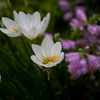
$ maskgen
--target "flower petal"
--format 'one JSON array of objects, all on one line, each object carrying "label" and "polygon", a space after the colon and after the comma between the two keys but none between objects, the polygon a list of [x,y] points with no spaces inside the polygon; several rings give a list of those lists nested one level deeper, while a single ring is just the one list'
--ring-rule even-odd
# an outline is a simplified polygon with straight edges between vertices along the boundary
[{"label": "flower petal", "polygon": [[22,35],[20,33],[16,33],[12,34],[14,33],[10,33],[5,35],[8,35],[10,37],[16,37]]},{"label": "flower petal", "polygon": [[23,35],[30,39],[30,35],[28,31],[22,27],[20,27]]},{"label": "flower petal", "polygon": [[38,29],[39,33],[39,34],[43,34],[43,31],[42,31],[44,27],[46,19],[45,16],[39,26],[39,31]]},{"label": "flower petal", "polygon": [[46,54],[44,50],[42,50],[44,49],[39,46],[34,44],[32,44],[32,49],[39,60],[42,62],[43,59],[41,55],[46,56]]},{"label": "flower petal", "polygon": [[9,33],[9,30],[5,28],[0,28],[1,31],[6,34]]},{"label": "flower petal", "polygon": [[50,13],[47,13],[46,18],[46,22],[45,24],[47,27],[50,20]]},{"label": "flower petal", "polygon": [[37,34],[38,36],[37,29],[36,27],[32,27],[29,32],[30,36],[31,36],[30,39],[31,37],[35,38],[36,38]]},{"label": "flower petal", "polygon": [[23,35],[27,37],[28,39],[33,40],[31,39],[36,38],[37,34],[38,36],[37,29],[34,27],[28,31],[24,28],[22,27],[20,27]]},{"label": "flower petal", "polygon": [[18,15],[16,11],[13,11],[14,15],[14,19],[17,24],[18,24]]},{"label": "flower petal", "polygon": [[3,17],[2,20],[4,25],[10,30],[14,27],[17,27],[16,23],[12,20],[8,18]]},{"label": "flower petal", "polygon": [[64,58],[64,53],[62,51],[59,56],[59,58],[57,62],[59,64]]},{"label": "flower petal", "polygon": [[40,60],[34,55],[32,55],[31,58],[31,60],[35,63],[40,66],[44,66],[44,64],[42,64]]},{"label": "flower petal", "polygon": [[46,54],[47,59],[49,56],[50,58],[50,53],[51,49],[54,44],[52,40],[49,36],[46,36],[43,41],[41,45],[41,47],[45,50]]},{"label": "flower petal", "polygon": [[52,67],[55,65],[52,63],[49,63],[42,65],[47,68]]},{"label": "flower petal", "polygon": [[35,12],[32,16],[32,18],[30,23],[30,27],[31,29],[34,25],[34,27],[38,27],[40,23],[40,21],[41,21],[39,12]]},{"label": "flower petal", "polygon": [[61,51],[62,47],[61,48],[61,44],[62,43],[58,42],[54,44],[51,50],[50,56],[59,55]]},{"label": "flower petal", "polygon": [[41,31],[41,33],[44,33],[46,29],[48,26],[50,19],[50,14],[49,12],[46,16],[46,20],[43,27]]},{"label": "flower petal", "polygon": [[23,27],[24,28],[28,31],[29,30],[29,26],[30,20],[28,16],[24,13],[20,11],[19,14],[19,21],[18,22],[19,26]]},{"label": "flower petal", "polygon": [[10,37],[16,37],[21,35],[20,31],[19,33],[11,33],[8,29],[4,28],[0,28],[1,31],[5,34]]}]

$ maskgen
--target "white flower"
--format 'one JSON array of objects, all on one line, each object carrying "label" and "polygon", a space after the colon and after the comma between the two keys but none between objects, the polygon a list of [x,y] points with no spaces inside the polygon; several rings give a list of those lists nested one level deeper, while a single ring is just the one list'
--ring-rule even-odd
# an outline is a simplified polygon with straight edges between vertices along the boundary
[{"label": "white flower", "polygon": [[10,37],[16,37],[21,35],[21,33],[20,29],[18,25],[18,16],[16,12],[14,10],[14,21],[8,18],[4,17],[2,18],[3,24],[4,24],[6,28],[0,28],[1,31]]},{"label": "white flower", "polygon": [[35,45],[37,44],[32,44],[32,48],[35,54],[36,55],[32,55],[31,58],[33,62],[40,66],[48,67],[52,67],[57,65],[59,63],[64,59],[64,54],[65,53],[61,52],[62,47],[60,42],[56,42],[55,45],[52,40],[49,36],[46,36],[43,41],[41,45],[42,46]]},{"label": "white flower", "polygon": [[22,34],[27,37],[27,38],[32,40],[32,39],[36,38],[39,34],[43,34],[47,27],[49,22],[50,17],[50,13],[48,13],[46,17],[45,16],[41,22],[41,20],[39,12],[32,13],[34,14],[32,15],[25,14],[25,13],[20,11],[19,14],[18,18],[19,16],[19,21],[18,22],[20,27],[22,31]]}]

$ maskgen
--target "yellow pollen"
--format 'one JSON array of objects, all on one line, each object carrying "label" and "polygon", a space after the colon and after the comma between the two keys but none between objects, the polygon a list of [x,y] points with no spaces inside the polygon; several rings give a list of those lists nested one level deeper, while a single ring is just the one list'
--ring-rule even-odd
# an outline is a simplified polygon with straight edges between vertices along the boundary
[{"label": "yellow pollen", "polygon": [[19,32],[18,28],[12,28],[11,31],[13,33],[18,33]]},{"label": "yellow pollen", "polygon": [[42,54],[41,55],[43,59],[43,64],[52,63],[56,62],[58,60],[58,56],[57,55],[47,58]]}]

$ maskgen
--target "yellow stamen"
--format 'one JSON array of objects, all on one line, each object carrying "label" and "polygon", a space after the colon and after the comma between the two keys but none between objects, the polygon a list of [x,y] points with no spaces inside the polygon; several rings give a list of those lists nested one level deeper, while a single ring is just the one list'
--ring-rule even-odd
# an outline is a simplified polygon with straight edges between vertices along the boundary
[{"label": "yellow stamen", "polygon": [[18,28],[12,28],[11,31],[13,33],[18,33],[19,32]]},{"label": "yellow stamen", "polygon": [[57,55],[51,56],[53,57],[46,58],[42,53],[41,55],[43,59],[43,64],[52,63],[56,62],[58,60],[58,56]]}]

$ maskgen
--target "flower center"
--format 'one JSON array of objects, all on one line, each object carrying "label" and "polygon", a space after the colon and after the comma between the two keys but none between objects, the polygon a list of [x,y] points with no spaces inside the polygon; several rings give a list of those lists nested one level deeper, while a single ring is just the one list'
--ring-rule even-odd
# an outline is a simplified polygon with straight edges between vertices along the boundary
[{"label": "flower center", "polygon": [[11,31],[11,33],[18,33],[19,32],[18,28],[12,28]]},{"label": "flower center", "polygon": [[43,64],[52,63],[56,62],[58,60],[58,56],[57,55],[51,56],[53,57],[46,58],[42,53],[41,55],[43,59]]}]

